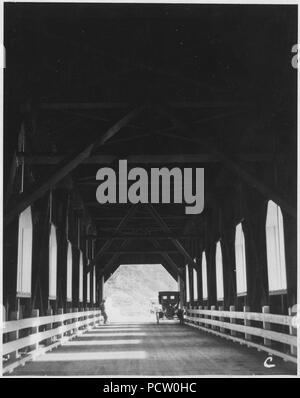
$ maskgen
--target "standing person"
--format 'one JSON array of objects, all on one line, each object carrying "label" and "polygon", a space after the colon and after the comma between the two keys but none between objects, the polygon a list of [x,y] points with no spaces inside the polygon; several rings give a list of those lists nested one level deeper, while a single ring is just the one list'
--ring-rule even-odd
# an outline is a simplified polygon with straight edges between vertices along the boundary
[{"label": "standing person", "polygon": [[177,310],[177,315],[181,325],[185,324],[184,323],[184,308],[180,308],[180,306]]},{"label": "standing person", "polygon": [[104,298],[100,304],[101,315],[103,316],[104,320],[104,324],[108,323],[107,322],[108,317],[105,309],[105,301]]},{"label": "standing person", "polygon": [[158,303],[157,303],[154,308],[154,312],[155,310],[157,324],[159,324],[159,320],[161,316],[162,318],[162,315],[161,315],[163,312],[162,305]]}]

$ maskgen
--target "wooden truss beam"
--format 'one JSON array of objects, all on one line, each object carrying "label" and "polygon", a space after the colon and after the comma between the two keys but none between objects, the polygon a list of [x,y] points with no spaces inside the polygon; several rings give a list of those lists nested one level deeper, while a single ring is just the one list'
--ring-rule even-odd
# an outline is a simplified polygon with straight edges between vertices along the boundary
[{"label": "wooden truss beam", "polygon": [[123,239],[121,240],[128,238],[139,240],[143,240],[151,238],[156,239],[163,240],[163,239],[167,240],[178,239],[176,240],[189,239],[199,239],[199,235],[193,234],[182,235],[170,234],[172,233],[166,234],[159,234],[156,233],[152,234],[111,234],[99,235],[95,238],[96,237],[91,237],[91,239],[99,240],[118,239]]},{"label": "wooden truss beam", "polygon": [[[158,165],[175,164],[198,163],[216,163],[222,161],[220,157],[212,153],[200,153],[196,154],[179,154],[149,155],[133,155],[126,158],[128,164],[152,164]],[[58,164],[66,157],[63,155],[39,155],[29,156],[19,155],[18,160],[19,164],[23,161],[27,164],[36,165],[53,165]],[[252,162],[269,162],[283,159],[284,155],[276,155],[269,153],[240,153],[232,155],[239,161]],[[93,155],[82,161],[82,164],[95,164],[104,165],[111,164],[119,159],[119,156],[115,155]]]},{"label": "wooden truss beam", "polygon": [[[127,109],[131,106],[129,102],[108,101],[106,102],[63,102],[43,103],[40,105],[40,109],[47,110],[98,110],[105,109],[103,110],[114,109]],[[168,104],[171,107],[177,109],[206,109],[225,108],[229,108],[236,107],[241,108],[241,104],[239,102],[229,101],[194,101],[189,100],[185,101],[169,101]]]},{"label": "wooden truss beam", "polygon": [[[108,238],[101,248],[96,254],[95,256],[90,262],[86,268],[88,273],[92,266],[96,264],[100,256],[109,248],[112,243],[116,238],[112,236],[112,237]],[[122,219],[118,225],[115,230],[115,233],[118,234],[125,227],[128,222],[138,209],[139,205],[133,205]],[[123,239],[127,239],[126,241],[130,239],[125,236],[124,235]]]},{"label": "wooden truss beam", "polygon": [[[163,219],[161,217],[159,214],[152,205],[153,204],[149,204],[146,208],[147,208],[149,212],[153,217],[161,228],[166,234],[170,234],[170,229]],[[174,238],[170,238],[170,239],[174,245],[184,257],[193,268],[197,269],[197,265],[193,259],[187,251],[179,241],[178,239]]]},{"label": "wooden truss beam", "polygon": [[[166,262],[171,268],[174,272],[175,271],[177,275],[183,276],[183,273],[179,266],[176,264],[169,254],[169,252],[163,251],[162,250],[161,255]],[[161,247],[159,243],[158,243],[156,239],[149,239],[149,240],[153,245],[156,249],[161,249]]]},{"label": "wooden truss beam", "polygon": [[[170,109],[165,106],[160,106],[156,109],[164,115],[169,117],[176,127],[186,135],[180,135],[172,133],[160,133],[164,136],[198,144],[203,148],[205,148],[218,157],[224,165],[227,168],[234,173],[239,175],[247,184],[256,189],[264,196],[269,199],[271,199],[290,215],[296,218],[297,214],[296,209],[288,203],[279,194],[275,192],[263,182],[262,182],[242,167],[238,162],[227,155],[219,151],[202,139],[196,138],[198,135],[194,127],[189,125],[178,118],[176,114]],[[193,138],[190,136],[193,131],[195,133]]]},{"label": "wooden truss beam", "polygon": [[118,121],[95,141],[91,143],[84,149],[77,154],[60,162],[56,171],[46,180],[38,185],[33,187],[30,192],[20,194],[19,201],[11,207],[9,211],[5,214],[4,221],[5,225],[9,224],[15,217],[38,199],[44,195],[45,193],[66,176],[91,155],[92,151],[103,145],[121,129],[128,124],[128,122],[137,116],[141,112],[142,108],[136,108]]}]

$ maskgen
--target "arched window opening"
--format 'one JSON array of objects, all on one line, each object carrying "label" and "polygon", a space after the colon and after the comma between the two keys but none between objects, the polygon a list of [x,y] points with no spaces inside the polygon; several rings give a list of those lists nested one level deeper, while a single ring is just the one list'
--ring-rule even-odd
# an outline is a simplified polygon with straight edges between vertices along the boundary
[{"label": "arched window opening", "polygon": [[67,255],[67,301],[70,302],[72,301],[72,246],[70,242],[68,242]]},{"label": "arched window opening", "polygon": [[189,272],[189,268],[187,264],[186,267],[186,302],[190,302],[190,287]]},{"label": "arched window opening", "polygon": [[284,230],[282,213],[280,207],[270,200],[268,203],[266,225],[266,234],[267,256],[269,291],[271,293],[285,293],[287,288],[286,273],[285,251],[284,236]]},{"label": "arched window opening", "polygon": [[79,266],[79,302],[82,302],[83,300],[83,255],[82,251],[80,251]]},{"label": "arched window opening", "polygon": [[236,268],[237,296],[242,296],[247,294],[247,287],[246,264],[245,243],[244,234],[242,228],[242,224],[240,223],[236,226],[235,241],[235,252]]},{"label": "arched window opening", "polygon": [[203,250],[202,257],[202,284],[203,300],[207,300],[208,298],[208,292],[207,275],[207,268],[206,255],[204,251]]},{"label": "arched window opening", "polygon": [[57,244],[56,227],[51,222],[49,241],[49,299],[52,300],[56,300],[57,292]]},{"label": "arched window opening", "polygon": [[198,299],[198,274],[196,269],[193,269],[193,289],[194,301],[197,301]]},{"label": "arched window opening", "polygon": [[19,216],[18,241],[18,248],[17,271],[17,297],[31,297],[31,288],[32,266],[32,247],[33,235],[32,218],[31,207],[27,207]]},{"label": "arched window opening", "polygon": [[220,241],[217,243],[216,250],[216,274],[217,300],[219,301],[223,301],[224,299],[224,285],[223,272],[223,268],[222,253]]}]

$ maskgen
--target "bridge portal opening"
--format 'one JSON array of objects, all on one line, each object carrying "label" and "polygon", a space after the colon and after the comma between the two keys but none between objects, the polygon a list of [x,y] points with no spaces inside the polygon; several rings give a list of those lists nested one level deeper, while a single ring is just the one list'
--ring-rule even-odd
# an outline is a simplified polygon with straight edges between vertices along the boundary
[{"label": "bridge portal opening", "polygon": [[106,301],[106,309],[111,322],[145,321],[146,322],[155,320],[155,315],[150,312],[152,300],[158,300],[158,295],[159,291],[178,291],[178,284],[165,268],[160,264],[145,264],[135,265],[123,264],[117,269],[104,284],[104,297]]}]

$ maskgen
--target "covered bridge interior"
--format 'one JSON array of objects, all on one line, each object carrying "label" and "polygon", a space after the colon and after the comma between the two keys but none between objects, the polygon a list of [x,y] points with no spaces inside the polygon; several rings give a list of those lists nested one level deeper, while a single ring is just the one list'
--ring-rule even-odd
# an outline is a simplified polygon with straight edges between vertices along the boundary
[{"label": "covered bridge interior", "polygon": [[[186,323],[222,334],[222,324],[200,324],[203,319],[225,321],[210,310],[280,315],[282,322],[268,327],[272,332],[280,334],[279,342],[265,336],[260,343],[246,333],[244,338],[249,344],[265,346],[292,362],[296,362],[295,329],[291,329],[291,316],[297,297],[297,72],[292,65],[292,47],[297,41],[297,6],[177,5],[23,4],[5,3],[5,46],[6,50],[4,128],[4,200],[3,291],[4,316],[9,332],[4,333],[4,343],[26,336],[27,329],[11,329],[10,321],[98,310],[103,294],[103,284],[121,264],[162,264],[179,283],[182,306],[186,307]],[[184,203],[100,203],[96,200],[97,172],[102,166],[118,170],[119,160],[127,160],[128,168],[141,167],[149,172],[153,168],[204,168],[204,210],[199,214],[186,214]],[[266,321],[257,315],[252,320],[239,318],[237,325],[266,330]],[[9,354],[8,362],[21,356]],[[174,182],[171,178],[171,198]]]}]

